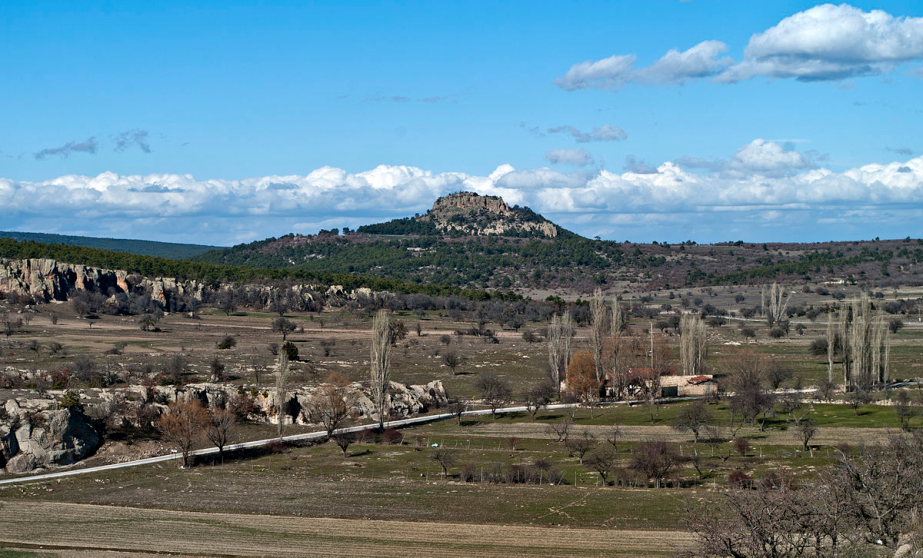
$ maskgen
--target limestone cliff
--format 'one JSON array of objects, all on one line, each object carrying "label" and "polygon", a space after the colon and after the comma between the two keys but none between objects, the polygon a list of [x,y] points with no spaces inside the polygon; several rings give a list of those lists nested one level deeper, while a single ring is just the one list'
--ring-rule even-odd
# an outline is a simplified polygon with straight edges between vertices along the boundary
[{"label": "limestone cliff", "polygon": [[455,231],[473,235],[530,236],[538,236],[552,238],[559,234],[559,230],[554,224],[528,209],[510,206],[499,196],[484,196],[471,192],[462,192],[442,197],[436,200],[431,210],[418,219],[432,222],[438,230],[445,232]]}]

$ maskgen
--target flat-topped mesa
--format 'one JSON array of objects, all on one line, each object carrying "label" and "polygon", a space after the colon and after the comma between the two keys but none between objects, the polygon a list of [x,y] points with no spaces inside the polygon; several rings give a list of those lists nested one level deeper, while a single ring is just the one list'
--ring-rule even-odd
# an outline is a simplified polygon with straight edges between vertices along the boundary
[{"label": "flat-topped mesa", "polygon": [[489,235],[508,236],[539,237],[553,238],[559,235],[559,229],[552,223],[527,208],[511,207],[499,196],[484,196],[471,192],[461,192],[442,197],[436,200],[431,210],[418,220],[432,222],[438,231],[458,233],[475,236]]}]

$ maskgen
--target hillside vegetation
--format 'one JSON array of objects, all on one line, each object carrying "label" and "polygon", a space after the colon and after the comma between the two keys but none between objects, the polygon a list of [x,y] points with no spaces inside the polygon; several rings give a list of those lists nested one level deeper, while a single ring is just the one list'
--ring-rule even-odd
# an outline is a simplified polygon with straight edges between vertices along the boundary
[{"label": "hillside vegetation", "polygon": [[0,238],[0,258],[13,259],[50,259],[68,263],[136,273],[148,278],[167,277],[183,280],[194,280],[213,285],[223,282],[297,281],[325,285],[338,285],[348,289],[366,287],[376,291],[388,291],[402,293],[418,293],[434,295],[459,295],[469,298],[486,300],[492,297],[508,297],[510,293],[497,293],[493,295],[483,291],[436,284],[418,284],[380,277],[365,276],[349,273],[331,273],[303,268],[273,269],[245,266],[234,266],[177,260],[69,245],[41,243]]},{"label": "hillside vegetation", "polygon": [[0,231],[0,238],[7,238],[20,241],[28,241],[88,247],[142,255],[176,259],[187,259],[218,248],[215,246],[192,244],[161,242],[144,240],[105,238],[66,235],[43,233]]},{"label": "hillside vegetation", "polygon": [[306,236],[293,234],[212,251],[194,258],[198,261],[219,264],[362,274],[417,283],[434,283],[473,288],[565,289],[588,293],[598,286],[634,286],[650,289],[708,285],[762,283],[777,280],[860,282],[881,285],[921,283],[920,264],[923,260],[923,240],[848,241],[806,244],[729,242],[703,246],[693,242],[640,244],[589,239],[569,232],[527,208],[509,207],[500,199],[469,194],[457,194],[439,199],[427,214],[341,231],[336,229]]}]

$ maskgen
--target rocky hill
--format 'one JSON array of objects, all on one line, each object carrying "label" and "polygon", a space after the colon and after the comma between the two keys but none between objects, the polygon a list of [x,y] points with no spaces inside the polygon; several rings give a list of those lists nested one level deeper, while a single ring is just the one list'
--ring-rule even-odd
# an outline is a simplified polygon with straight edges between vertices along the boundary
[{"label": "rocky hill", "polygon": [[482,196],[472,192],[461,192],[438,198],[431,209],[425,214],[412,217],[394,220],[384,223],[359,227],[357,232],[365,234],[403,235],[408,234],[462,236],[492,236],[530,238],[554,238],[560,235],[575,236],[570,232],[563,229],[528,208],[508,205],[502,198],[495,196]]}]

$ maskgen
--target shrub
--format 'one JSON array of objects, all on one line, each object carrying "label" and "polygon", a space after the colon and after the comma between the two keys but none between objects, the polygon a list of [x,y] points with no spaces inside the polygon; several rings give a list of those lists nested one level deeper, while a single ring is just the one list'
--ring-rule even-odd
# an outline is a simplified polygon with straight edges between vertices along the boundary
[{"label": "shrub", "polygon": [[276,454],[285,453],[288,449],[287,445],[283,441],[279,440],[273,440],[268,442],[265,447],[267,452],[271,454]]},{"label": "shrub", "polygon": [[398,445],[403,443],[403,433],[398,430],[394,429],[386,429],[382,435],[383,441],[388,444]]},{"label": "shrub", "polygon": [[218,342],[217,347],[220,350],[227,350],[231,349],[235,347],[237,343],[236,339],[233,336],[227,335],[222,338],[222,340]]},{"label": "shrub", "polygon": [[288,341],[283,344],[281,348],[285,352],[287,356],[290,361],[299,361],[299,351],[297,346],[293,342]]},{"label": "shrub", "polygon": [[68,390],[64,395],[60,403],[60,407],[64,409],[70,409],[79,412],[83,412],[84,408],[78,393]]}]

